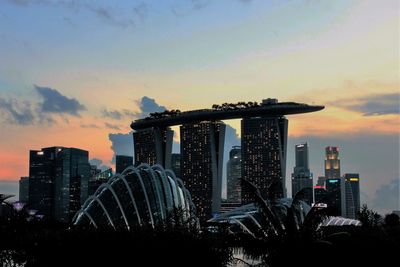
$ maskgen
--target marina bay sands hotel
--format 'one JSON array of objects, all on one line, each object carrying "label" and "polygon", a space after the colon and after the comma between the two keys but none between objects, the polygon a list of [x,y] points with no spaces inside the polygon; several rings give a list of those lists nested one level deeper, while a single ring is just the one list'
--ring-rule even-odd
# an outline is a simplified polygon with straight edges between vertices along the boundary
[{"label": "marina bay sands hotel", "polygon": [[[134,131],[133,135],[134,143],[135,165],[142,163],[152,164],[159,164],[168,169],[171,169],[171,160],[173,137],[171,126],[180,125],[180,161],[181,170],[180,177],[187,188],[190,192],[199,217],[203,221],[211,218],[214,214],[219,212],[221,203],[222,177],[224,146],[226,125],[221,120],[241,118],[241,177],[251,182],[257,187],[264,198],[284,197],[286,193],[285,185],[286,153],[288,130],[288,121],[284,116],[322,110],[325,106],[314,106],[291,102],[279,102],[275,99],[266,99],[259,104],[255,102],[215,105],[210,109],[204,109],[182,112],[175,110],[151,113],[149,117],[132,122],[131,127]],[[242,190],[242,205],[253,201],[252,195],[246,190]]]}]

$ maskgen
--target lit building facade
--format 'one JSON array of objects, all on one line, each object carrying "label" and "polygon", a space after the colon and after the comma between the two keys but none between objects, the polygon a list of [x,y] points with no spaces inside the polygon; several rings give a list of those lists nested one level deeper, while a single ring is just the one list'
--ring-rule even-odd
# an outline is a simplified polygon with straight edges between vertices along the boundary
[{"label": "lit building facade", "polygon": [[241,174],[241,166],[242,162],[241,157],[241,146],[234,146],[230,151],[229,155],[229,159],[227,163],[227,201],[235,203],[241,202],[241,180],[240,182]]},{"label": "lit building facade", "polygon": [[314,203],[322,203],[326,204],[327,190],[326,192],[325,186],[316,185],[315,187],[314,185]]},{"label": "lit building facade", "polygon": [[39,214],[62,221],[69,221],[86,199],[88,195],[88,182],[90,175],[90,165],[88,161],[88,152],[80,149],[59,147],[51,147],[38,150],[30,150],[29,178],[29,205],[31,209],[39,210]]},{"label": "lit building facade", "polygon": [[128,167],[132,165],[133,165],[133,157],[129,156],[121,155],[116,155],[116,167],[115,172],[117,173],[121,173]]},{"label": "lit building facade", "polygon": [[[288,120],[283,116],[267,117],[246,118],[242,119],[241,124],[242,169],[241,168],[242,178],[254,184],[260,191],[262,197],[270,199],[275,198],[280,198],[286,195],[285,183],[286,165],[286,152],[287,142]],[[247,189],[242,187],[242,204],[246,204],[254,201],[253,197]]]},{"label": "lit building facade", "polygon": [[175,174],[177,177],[181,177],[181,157],[179,153],[173,153],[171,156],[171,169]]},{"label": "lit building facade", "polygon": [[313,202],[313,195],[312,191],[313,187],[313,179],[309,167],[309,152],[307,143],[295,145],[295,164],[294,171],[292,174],[292,198],[295,198],[296,194],[300,191],[305,188],[309,188],[306,197],[305,195],[305,200],[310,206]]},{"label": "lit building facade", "polygon": [[29,177],[21,177],[19,181],[19,201],[23,203],[28,203],[29,201]]},{"label": "lit building facade", "polygon": [[359,182],[360,178],[358,173],[346,173],[343,178],[344,178],[346,185],[346,217],[349,218],[356,218],[357,214],[360,210],[360,187]]},{"label": "lit building facade", "polygon": [[325,160],[325,179],[338,179],[341,177],[340,172],[340,170],[339,147],[336,147],[329,146],[325,148],[326,155]]},{"label": "lit building facade", "polygon": [[55,184],[54,183],[55,191],[55,204],[55,218],[60,221],[69,222],[84,202],[88,197],[88,185],[91,174],[90,171],[90,165],[88,160],[89,156],[87,151],[75,148],[62,148],[58,153],[56,161]]},{"label": "lit building facade", "polygon": [[226,125],[221,122],[199,122],[201,123],[184,124],[180,127],[181,147],[181,177],[186,187],[190,192],[197,210],[197,214],[200,220],[204,221],[212,217],[219,212],[221,203],[222,185],[222,175],[224,144],[225,131]]},{"label": "lit building facade", "polygon": [[102,171],[98,172],[89,179],[89,183],[88,194],[90,196],[94,195],[94,194],[100,185],[107,182],[113,175],[112,169],[110,167],[109,169]]},{"label": "lit building facade", "polygon": [[327,202],[328,207],[332,208],[336,216],[341,216],[346,217],[346,191],[345,180],[341,178],[336,178],[338,179],[328,179],[326,180]]},{"label": "lit building facade", "polygon": [[135,167],[143,163],[145,163],[150,165],[159,164],[164,167],[170,168],[172,148],[173,138],[173,131],[168,127],[162,128],[154,127],[133,131]]},{"label": "lit building facade", "polygon": [[29,205],[31,209],[38,210],[41,215],[54,218],[54,207],[55,197],[54,191],[56,164],[56,160],[62,147],[51,147],[47,148],[44,148],[40,150],[30,150],[29,169]]}]

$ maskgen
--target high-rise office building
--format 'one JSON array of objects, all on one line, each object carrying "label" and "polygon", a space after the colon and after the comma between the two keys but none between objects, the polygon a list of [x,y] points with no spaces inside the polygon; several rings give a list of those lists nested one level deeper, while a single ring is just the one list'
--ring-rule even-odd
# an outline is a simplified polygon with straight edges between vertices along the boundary
[{"label": "high-rise office building", "polygon": [[322,203],[326,204],[327,191],[325,190],[325,186],[316,185],[315,187],[314,185],[314,203]]},{"label": "high-rise office building", "polygon": [[[260,190],[262,197],[270,199],[275,198],[280,198],[286,196],[285,182],[286,164],[286,156],[287,138],[288,122],[286,118],[281,115],[276,117],[267,117],[243,118],[241,122],[241,127],[242,167],[241,171],[242,178],[252,183]],[[242,186],[242,203],[246,204],[254,201],[254,198],[246,188]]]},{"label": "high-rise office building", "polygon": [[346,199],[345,180],[341,178],[334,178],[336,179],[331,178],[333,179],[328,179],[326,180],[327,202],[328,207],[332,209],[336,216],[341,216],[345,217],[346,215]]},{"label": "high-rise office building", "polygon": [[102,171],[97,172],[93,175],[91,177],[89,180],[88,193],[89,196],[92,196],[100,186],[102,184],[107,182],[113,175],[112,169],[110,167],[109,169]]},{"label": "high-rise office building", "polygon": [[166,168],[170,168],[172,148],[173,138],[173,131],[168,127],[166,128],[152,127],[133,132],[135,167],[142,163],[146,163],[150,165],[159,164]]},{"label": "high-rise office building", "polygon": [[347,211],[346,217],[355,219],[357,214],[360,210],[360,195],[359,178],[359,174],[357,173],[346,173],[343,177],[346,183],[346,213]]},{"label": "high-rise office building", "polygon": [[329,146],[325,148],[326,155],[325,160],[325,179],[338,179],[341,177],[340,172],[340,170],[339,147],[336,147]]},{"label": "high-rise office building", "polygon": [[31,209],[38,210],[39,213],[48,217],[54,218],[54,206],[55,200],[54,187],[56,171],[56,160],[60,151],[64,148],[60,147],[51,147],[47,148],[44,148],[40,150],[30,150],[29,171],[29,205]]},{"label": "high-rise office building", "polygon": [[80,208],[88,196],[88,184],[90,176],[90,165],[88,161],[88,151],[75,148],[63,148],[58,153],[56,162],[55,183],[55,218],[60,221],[66,222],[70,221],[75,214]]},{"label": "high-rise office building", "polygon": [[239,146],[234,146],[230,151],[229,155],[229,159],[227,163],[227,201],[237,203],[237,202],[241,202],[241,162],[242,164],[241,157],[241,147]]},{"label": "high-rise office building", "polygon": [[30,150],[29,178],[29,208],[38,210],[40,214],[62,221],[69,221],[86,199],[88,194],[88,180],[90,176],[90,165],[88,161],[88,152],[80,149],[59,147],[51,147],[38,150]]},{"label": "high-rise office building", "polygon": [[116,167],[115,172],[117,173],[121,173],[128,167],[132,165],[133,165],[133,157],[129,156],[121,155],[116,155]]},{"label": "high-rise office building", "polygon": [[178,153],[173,153],[171,156],[171,169],[175,174],[177,177],[181,177],[181,155]]},{"label": "high-rise office building", "polygon": [[317,182],[316,185],[319,186],[325,187],[325,183],[326,179],[325,176],[318,176]]},{"label": "high-rise office building", "polygon": [[19,181],[19,201],[23,203],[28,203],[29,201],[29,177],[21,177]]},{"label": "high-rise office building", "polygon": [[223,122],[209,122],[204,122],[189,124],[184,124],[180,126],[181,146],[181,177],[186,187],[191,194],[192,198],[197,210],[197,214],[201,221],[204,221],[211,218],[215,213],[219,213],[221,201],[222,181],[222,174],[225,130],[226,126]]},{"label": "high-rise office building", "polygon": [[292,198],[295,198],[296,194],[300,191],[305,188],[310,188],[306,191],[305,200],[310,206],[313,202],[313,179],[309,167],[309,159],[308,144],[303,142],[303,144],[295,145],[295,164],[294,171],[292,174]]}]

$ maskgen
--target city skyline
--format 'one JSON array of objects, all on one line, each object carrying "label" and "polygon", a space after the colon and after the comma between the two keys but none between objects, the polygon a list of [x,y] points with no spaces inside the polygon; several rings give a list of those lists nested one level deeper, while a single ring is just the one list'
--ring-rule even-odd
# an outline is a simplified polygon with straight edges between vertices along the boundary
[{"label": "city skyline", "polygon": [[[28,150],[51,146],[79,147],[90,152],[90,159],[100,160],[102,165],[113,166],[114,154],[123,154],[128,141],[132,142],[129,125],[132,120],[163,108],[187,110],[209,107],[226,102],[252,101],[270,97],[281,100],[320,104],[327,106],[324,111],[303,116],[290,116],[286,176],[292,172],[294,164],[294,145],[303,142],[310,143],[310,166],[315,178],[323,174],[323,156],[325,146],[337,146],[341,148],[342,172],[358,172],[362,178],[360,187],[362,202],[378,210],[399,209],[398,199],[393,198],[399,187],[399,138],[398,63],[399,45],[397,1],[338,1],[334,3],[299,1],[196,1],[180,2],[168,0],[159,5],[146,2],[123,2],[111,7],[102,0],[95,4],[69,7],[65,4],[48,4],[53,1],[11,1],[0,1],[0,52],[2,59],[0,63],[0,181],[18,181],[19,177],[28,175]],[[240,121],[226,121],[228,127],[240,137]],[[124,11],[133,9],[138,11],[131,15]],[[178,132],[174,139],[175,143],[180,140]],[[93,10],[107,10],[103,14]]]}]

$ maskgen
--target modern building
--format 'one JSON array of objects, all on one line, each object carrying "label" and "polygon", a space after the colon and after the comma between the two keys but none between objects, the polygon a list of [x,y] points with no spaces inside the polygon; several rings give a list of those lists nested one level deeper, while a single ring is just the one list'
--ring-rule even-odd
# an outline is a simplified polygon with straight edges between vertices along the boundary
[{"label": "modern building", "polygon": [[336,178],[334,179],[328,179],[326,180],[327,202],[328,207],[332,209],[335,214],[335,216],[339,216],[346,217],[346,199],[345,180],[341,178]]},{"label": "modern building", "polygon": [[325,148],[326,155],[325,160],[325,179],[338,179],[341,177],[340,170],[339,147],[336,147],[329,146]]},{"label": "modern building", "polygon": [[56,161],[55,178],[55,198],[55,218],[60,221],[69,222],[84,202],[88,197],[88,183],[91,175],[90,172],[89,155],[88,151],[75,148],[62,148],[58,153]]},{"label": "modern building", "polygon": [[101,185],[102,184],[107,182],[113,175],[112,169],[110,168],[106,170],[98,173],[97,173],[89,179],[88,194],[90,196],[92,196]]},{"label": "modern building", "polygon": [[[225,103],[221,105],[214,104],[212,108],[187,111],[174,110],[154,113],[145,118],[136,120],[131,123],[131,127],[134,131],[133,135],[135,150],[135,167],[141,163],[158,164],[170,169],[173,132],[168,127],[181,125],[181,176],[193,197],[193,201],[198,207],[198,212],[202,220],[219,211],[222,165],[222,150],[224,138],[222,131],[215,126],[219,121],[242,118],[242,153],[241,176],[256,186],[261,190],[263,197],[272,198],[286,196],[285,179],[287,128],[288,123],[284,115],[298,114],[319,111],[325,107],[291,102],[279,102],[275,99],[264,99],[261,104],[254,102]],[[242,189],[242,203],[253,201],[253,196]]]},{"label": "modern building", "polygon": [[93,177],[98,174],[102,172],[101,169],[97,169],[99,168],[95,165],[90,165],[90,177]]},{"label": "modern building", "polygon": [[201,123],[183,124],[180,128],[181,146],[180,144],[181,154],[181,177],[186,187],[190,192],[194,203],[197,209],[197,215],[201,221],[207,220],[219,213],[221,200],[222,186],[222,175],[225,131],[226,125],[221,122],[199,122]]},{"label": "modern building", "polygon": [[360,210],[360,186],[359,182],[360,178],[358,173],[346,173],[343,178],[345,179],[346,185],[346,208],[347,212],[346,217],[349,218],[356,218],[357,214]]},{"label": "modern building", "polygon": [[167,223],[173,226],[175,222],[169,219],[179,220],[181,226],[194,227],[198,227],[198,221],[195,215],[195,209],[189,192],[184,186],[182,181],[174,176],[171,171],[165,170],[160,166],[147,167],[142,165],[138,167],[131,166],[122,173],[112,177],[97,190],[95,195],[89,197],[73,220],[73,224],[78,227],[83,226],[98,229],[127,230],[135,229],[139,227],[153,228]]},{"label": "modern building", "polygon": [[[251,117],[242,119],[241,124],[242,169],[241,168],[242,178],[250,182],[259,189],[263,198],[267,199],[280,198],[286,195],[285,181],[286,167],[286,152],[287,142],[288,120],[283,116],[277,116],[275,117]],[[242,187],[242,204],[246,204],[254,201],[254,198],[247,188]]]},{"label": "modern building", "polygon": [[39,150],[30,150],[29,171],[29,207],[32,209],[38,210],[40,214],[49,217],[54,218],[55,188],[56,164],[56,160],[60,151],[64,148],[60,147],[50,147]]},{"label": "modern building", "polygon": [[317,182],[316,185],[319,186],[325,187],[325,183],[326,179],[325,176],[318,176]]},{"label": "modern building", "polygon": [[181,177],[181,155],[178,153],[173,153],[171,156],[171,169],[175,174],[177,177]]},{"label": "modern building", "polygon": [[315,187],[314,185],[314,203],[316,204],[321,203],[326,204],[327,190],[326,192],[325,186],[316,185]]},{"label": "modern building", "polygon": [[170,168],[172,148],[173,138],[173,131],[168,127],[163,128],[155,127],[150,128],[142,129],[133,132],[134,148],[135,166],[145,163],[150,165],[159,164],[166,168]]},{"label": "modern building", "polygon": [[90,175],[90,165],[88,161],[88,152],[80,149],[60,147],[50,147],[39,150],[30,150],[29,177],[29,207],[38,211],[39,214],[62,221],[69,221],[86,199],[88,195],[88,182]]},{"label": "modern building", "polygon": [[227,163],[227,201],[234,203],[241,203],[241,163],[242,165],[241,156],[241,146],[233,146],[229,153],[229,159]]},{"label": "modern building", "polygon": [[19,201],[23,203],[28,203],[29,201],[29,177],[21,177],[19,181]]},{"label": "modern building", "polygon": [[117,173],[121,173],[128,167],[132,165],[133,165],[133,157],[129,156],[121,155],[116,155],[116,167],[115,172]]},{"label": "modern building", "polygon": [[305,200],[310,206],[313,202],[313,178],[309,168],[309,152],[307,143],[295,145],[295,164],[294,171],[292,174],[292,198],[294,199],[296,195],[300,191],[305,188],[310,188],[306,191]]}]

